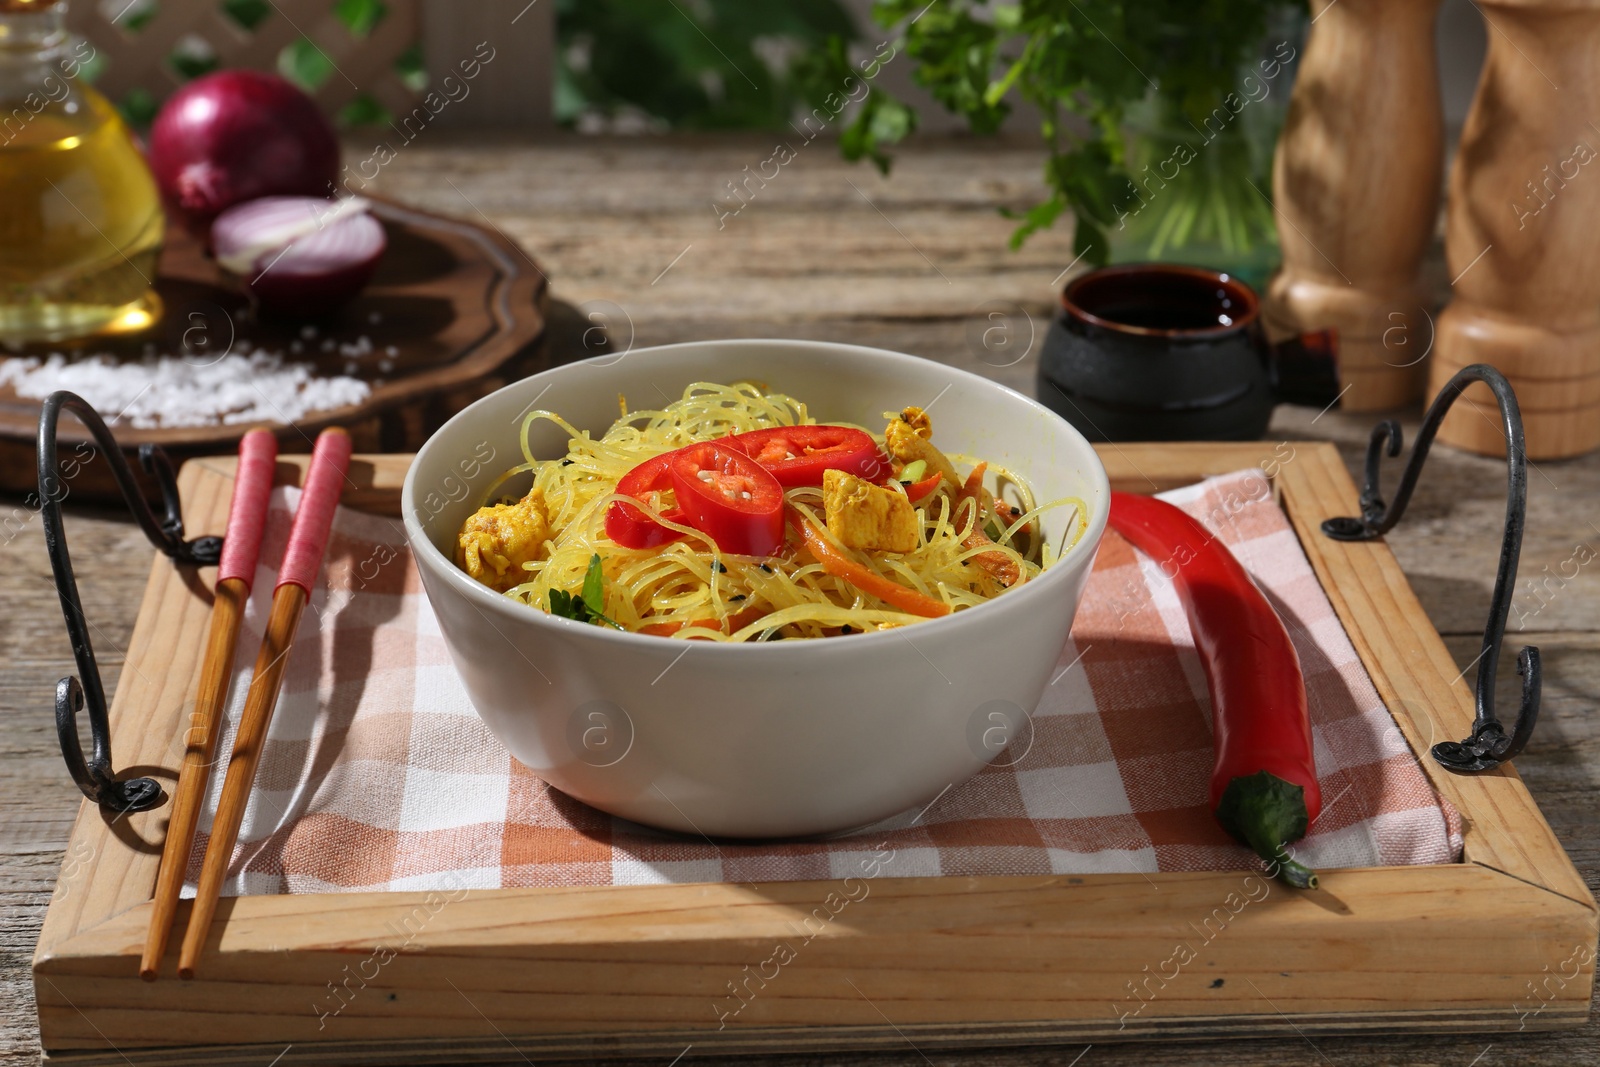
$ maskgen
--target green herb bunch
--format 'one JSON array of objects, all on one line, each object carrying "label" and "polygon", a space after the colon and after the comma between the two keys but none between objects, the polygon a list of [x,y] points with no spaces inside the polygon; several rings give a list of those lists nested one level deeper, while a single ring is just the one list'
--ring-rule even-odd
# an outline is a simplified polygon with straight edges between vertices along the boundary
[{"label": "green herb bunch", "polygon": [[[951,111],[964,117],[976,133],[997,132],[1018,96],[1038,107],[1049,152],[1044,173],[1051,195],[1028,210],[1012,215],[1021,221],[1010,242],[1014,248],[1070,210],[1077,220],[1074,252],[1096,266],[1109,258],[1106,229],[1117,223],[1135,188],[1126,154],[1123,128],[1130,111],[1153,97],[1199,133],[1230,92],[1237,92],[1240,67],[1257,54],[1274,13],[1304,8],[1304,0],[1032,0],[991,4],[986,0],[880,0],[873,7],[874,20],[897,36],[896,47],[913,61],[915,80]],[[886,174],[892,159],[886,150],[916,128],[915,115],[876,84],[841,135],[841,149],[848,159],[871,159]],[[805,70],[814,99],[854,74],[842,36],[810,56]]]}]

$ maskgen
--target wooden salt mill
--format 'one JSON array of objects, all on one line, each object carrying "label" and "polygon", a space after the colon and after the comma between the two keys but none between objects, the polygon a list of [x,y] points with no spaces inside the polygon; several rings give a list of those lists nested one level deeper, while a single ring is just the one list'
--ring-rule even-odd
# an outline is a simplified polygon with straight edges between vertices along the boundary
[{"label": "wooden salt mill", "polygon": [[1420,281],[1420,267],[1435,229],[1442,165],[1443,119],[1435,61],[1434,22],[1440,0],[1312,0],[1314,20],[1306,40],[1273,168],[1282,266],[1268,285],[1265,324],[1274,338],[1330,326],[1338,329],[1342,409],[1356,411],[1401,407],[1420,396],[1426,372],[1422,360],[1433,334],[1427,316],[1433,305]]},{"label": "wooden salt mill", "polygon": [[[1524,422],[1528,455],[1536,459],[1575,456],[1600,446],[1600,252],[1593,229],[1600,218],[1600,125],[1600,4],[1590,0],[1479,0],[1490,26],[1487,56],[1450,180],[1446,251],[1455,297],[1440,319],[1430,381],[1436,390],[1464,365],[1486,361],[1502,371],[1516,390]],[[1497,455],[1505,452],[1500,416],[1490,392],[1476,384],[1462,396],[1442,425],[1438,438],[1471,451]]]}]

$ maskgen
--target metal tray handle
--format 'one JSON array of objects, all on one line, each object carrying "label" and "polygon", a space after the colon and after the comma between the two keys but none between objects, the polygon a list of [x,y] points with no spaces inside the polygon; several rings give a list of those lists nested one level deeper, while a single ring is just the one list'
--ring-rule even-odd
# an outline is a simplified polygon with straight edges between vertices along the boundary
[{"label": "metal tray handle", "polygon": [[1498,660],[1505,633],[1526,519],[1526,455],[1523,424],[1514,391],[1505,377],[1490,365],[1474,364],[1461,369],[1439,392],[1425,414],[1392,504],[1386,505],[1380,493],[1380,465],[1383,452],[1394,458],[1402,451],[1402,430],[1395,420],[1386,420],[1372,430],[1366,460],[1365,483],[1360,500],[1362,516],[1329,518],[1321,525],[1325,536],[1342,541],[1365,541],[1382,537],[1398,523],[1410,499],[1436,433],[1450,406],[1472,382],[1483,382],[1493,393],[1499,406],[1507,444],[1507,490],[1503,537],[1495,583],[1477,665],[1475,693],[1476,712],[1471,734],[1460,742],[1441,742],[1431,747],[1434,760],[1449,770],[1466,773],[1489,770],[1511,760],[1523,750],[1533,733],[1541,703],[1541,665],[1538,647],[1524,646],[1517,655],[1517,671],[1522,680],[1521,706],[1509,732],[1495,714],[1494,703]]},{"label": "metal tray handle", "polygon": [[[143,495],[116,440],[94,408],[74,393],[58,390],[45,401],[40,417],[37,450],[40,511],[48,555],[79,675],[62,678],[56,686],[55,719],[62,752],[72,777],[88,800],[117,812],[139,811],[159,805],[165,795],[153,778],[118,779],[112,766],[111,743],[106,700],[65,537],[61,508],[65,486],[58,472],[57,424],[62,410],[71,411],[87,427],[108,464],[125,501],[153,546],[177,563],[197,566],[217,564],[223,539],[209,536],[185,541],[176,479],[169,459],[158,446],[147,444],[139,448],[140,465],[158,483],[165,515],[159,519]],[[86,760],[78,736],[77,715],[86,708],[93,750]]]}]

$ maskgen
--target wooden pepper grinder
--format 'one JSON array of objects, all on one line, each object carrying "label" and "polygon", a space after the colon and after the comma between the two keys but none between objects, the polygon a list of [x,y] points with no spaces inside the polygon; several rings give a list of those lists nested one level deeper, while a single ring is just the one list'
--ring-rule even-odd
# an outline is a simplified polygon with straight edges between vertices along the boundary
[{"label": "wooden pepper grinder", "polygon": [[1434,21],[1440,0],[1312,0],[1313,16],[1274,163],[1274,186],[1283,264],[1268,286],[1264,320],[1273,337],[1326,327],[1337,328],[1343,410],[1393,409],[1419,397],[1426,376],[1422,359],[1432,334],[1426,315],[1433,305],[1420,281],[1420,267],[1435,229],[1442,169],[1443,119],[1435,62]]},{"label": "wooden pepper grinder", "polygon": [[[1462,366],[1485,361],[1503,372],[1516,390],[1524,422],[1528,455],[1536,459],[1575,456],[1600,446],[1600,252],[1594,226],[1600,219],[1600,86],[1600,3],[1587,0],[1527,2],[1479,0],[1490,27],[1486,59],[1450,179],[1446,251],[1455,297],[1440,319],[1430,383],[1437,390]],[[1489,390],[1476,384],[1462,396],[1442,425],[1438,438],[1474,452],[1495,455],[1505,452],[1500,416]]]}]

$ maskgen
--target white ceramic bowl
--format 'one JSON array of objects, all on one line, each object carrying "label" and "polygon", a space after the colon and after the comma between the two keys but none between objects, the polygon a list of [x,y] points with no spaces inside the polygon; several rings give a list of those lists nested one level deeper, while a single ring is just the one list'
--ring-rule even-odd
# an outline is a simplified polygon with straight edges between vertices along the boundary
[{"label": "white ceramic bowl", "polygon": [[[1063,647],[1105,526],[1109,504],[1108,478],[1089,443],[1065,421],[1038,403],[991,381],[923,359],[875,349],[819,342],[732,340],[667,346],[565,365],[512,384],[473,404],[445,424],[421,448],[403,486],[403,515],[422,581],[469,697],[488,726],[516,758],[554,787],[601,810],[654,826],[695,834],[752,837],[811,835],[858,827],[926,803],[983,767],[1027,723]],[[1091,511],[1086,536],[1039,578],[976,608],[894,630],[840,638],[735,646],[623,633],[554,617],[488,590],[454,567],[455,534],[496,476],[520,460],[518,436],[522,416],[537,405],[599,435],[616,418],[618,392],[636,409],[676,399],[691,382],[749,380],[804,400],[814,417],[877,426],[884,411],[931,405],[935,442],[948,451],[987,458],[1029,478],[1042,502],[1068,495],[1085,498]],[[557,426],[535,424],[534,455],[560,457],[567,445]],[[1043,524],[1052,544],[1061,544],[1068,516],[1056,508]]]}]

